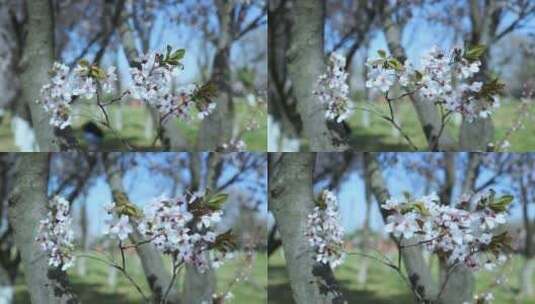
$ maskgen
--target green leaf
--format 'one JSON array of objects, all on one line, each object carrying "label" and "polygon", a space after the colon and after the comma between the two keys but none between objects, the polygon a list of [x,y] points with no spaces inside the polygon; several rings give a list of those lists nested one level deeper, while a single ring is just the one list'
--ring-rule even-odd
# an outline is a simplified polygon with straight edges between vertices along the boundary
[{"label": "green leaf", "polygon": [[174,60],[179,60],[183,59],[183,58],[185,55],[185,49],[179,49],[175,51],[171,57]]},{"label": "green leaf", "polygon": [[487,48],[485,45],[476,45],[466,49],[465,48],[464,58],[470,61],[475,61],[479,59],[485,52]]},{"label": "green leaf", "polygon": [[228,230],[228,231],[224,233],[217,236],[216,239],[211,247],[217,250],[224,252],[233,251],[237,249],[236,237],[235,236],[232,232],[232,230]]},{"label": "green leaf", "polygon": [[223,203],[228,199],[229,195],[226,193],[219,193],[209,197],[206,199],[206,203],[209,208],[213,210],[220,210]]},{"label": "green leaf", "polygon": [[498,212],[502,212],[506,211],[509,205],[513,202],[514,198],[513,196],[509,195],[504,195],[490,203],[489,206],[493,211]]},{"label": "green leaf", "polygon": [[392,59],[388,59],[386,62],[387,67],[398,71],[402,69],[403,67],[403,65],[395,58],[390,58]]},{"label": "green leaf", "polygon": [[420,202],[414,202],[412,205],[415,210],[419,213],[425,216],[429,215],[430,214],[428,210],[425,206],[424,203]]},{"label": "green leaf", "polygon": [[381,49],[377,51],[378,55],[382,58],[386,58],[386,52],[383,50]]},{"label": "green leaf", "polygon": [[415,77],[417,81],[419,81],[423,79],[423,74],[421,72],[417,71],[415,71]]},{"label": "green leaf", "polygon": [[169,57],[172,51],[172,47],[169,45],[167,45],[167,50],[166,57]]},{"label": "green leaf", "polygon": [[124,192],[120,191],[112,191],[112,196],[114,199],[116,205],[115,210],[115,212],[119,215],[126,215],[130,217],[136,218],[140,218],[141,217],[141,213],[136,206],[131,203]]},{"label": "green leaf", "polygon": [[86,59],[83,59],[79,61],[79,65],[80,65],[84,67],[89,67],[90,64],[89,63]]}]

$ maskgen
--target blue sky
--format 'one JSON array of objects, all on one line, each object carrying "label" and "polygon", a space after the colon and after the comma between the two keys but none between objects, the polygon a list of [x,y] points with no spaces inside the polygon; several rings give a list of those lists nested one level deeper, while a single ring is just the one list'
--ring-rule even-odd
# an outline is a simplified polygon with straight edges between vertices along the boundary
[{"label": "blue sky", "polygon": [[[434,44],[444,49],[449,49],[456,45],[462,45],[462,37],[457,37],[458,41],[454,41],[455,35],[453,30],[418,17],[423,14],[422,9],[414,9],[412,12],[414,16],[406,26],[402,38],[402,43],[407,53],[408,59],[417,66],[419,65],[419,59],[423,53],[427,52]],[[378,49],[388,50],[383,32],[380,30],[375,32],[371,39],[369,48],[366,54],[362,54],[362,49],[360,52],[360,56],[376,58]],[[535,18],[530,18],[525,27],[507,36],[518,35],[524,36],[528,33],[535,33]],[[497,32],[499,32],[515,20],[516,15],[508,13],[501,22]],[[326,50],[332,50],[333,44],[338,41],[339,37],[331,37],[327,34],[325,38],[326,41],[325,46]],[[462,22],[464,28],[470,28],[468,19],[466,17]],[[505,36],[500,42],[502,46],[507,45]],[[432,9],[439,11],[442,9],[437,5]],[[328,25],[326,33],[330,32]],[[346,47],[351,43],[349,42]]]},{"label": "blue sky", "polygon": [[[139,206],[143,206],[154,198],[161,196],[172,196],[172,183],[169,179],[155,173],[147,168],[146,158],[139,158],[140,164],[128,171],[123,180],[123,184],[132,202]],[[86,196],[80,198],[74,202],[72,212],[76,219],[79,217],[79,209],[81,201],[85,200],[87,208],[89,223],[89,231],[92,236],[100,235],[104,221],[104,206],[112,201],[111,191],[106,181],[104,176],[99,176],[93,185],[89,188]],[[244,182],[238,183],[233,188],[227,189],[231,194],[230,202],[232,199],[232,192],[239,191],[250,193],[247,188],[248,184],[259,182],[254,175],[248,173]],[[267,214],[267,208],[266,193],[265,192],[255,192],[253,197],[262,202],[260,210],[260,216],[264,218]],[[150,160],[156,162],[165,164],[164,153],[151,153]],[[225,167],[220,180],[224,181],[235,173],[237,169]],[[189,181],[189,172],[188,168],[176,168],[185,179]],[[185,189],[177,189],[179,194]]]},{"label": "blue sky", "polygon": [[[166,13],[159,12],[156,17],[154,27],[151,36],[150,47],[151,51],[155,51],[164,52],[167,45],[172,45],[175,49],[182,48],[186,49],[186,54],[182,62],[184,65],[184,69],[180,74],[177,80],[179,85],[195,82],[200,80],[199,62],[204,60],[205,53],[208,54],[208,62],[211,62],[214,52],[214,48],[210,43],[206,42],[199,29],[195,27],[177,23],[169,18],[170,14],[185,16],[191,12],[184,11],[187,7],[183,5],[177,5],[174,9],[170,8]],[[267,25],[262,25],[257,29],[250,32],[237,42],[233,44],[231,52],[233,66],[238,67],[249,64],[252,59],[259,54],[266,51],[267,43],[250,43],[254,38],[267,40]],[[128,64],[121,46],[115,53],[110,47],[103,59],[105,65],[115,65],[118,59],[121,76],[123,81],[130,82],[128,74]],[[68,52],[64,52],[64,58],[68,63],[75,58],[79,53],[86,46],[86,42],[80,44],[74,35]],[[249,22],[261,12],[258,8],[252,7],[246,16],[244,22]],[[210,15],[211,26],[217,30],[217,22],[214,15]],[[100,46],[96,45],[92,48],[93,54]],[[187,2],[191,6],[192,0],[188,0]],[[262,66],[256,65],[256,68],[262,68]],[[92,58],[92,55],[85,58]]]},{"label": "blue sky", "polygon": [[[358,173],[354,172],[349,175],[348,180],[342,184],[337,194],[340,206],[340,211],[344,228],[349,232],[362,227],[364,221],[365,209],[364,186],[363,181]],[[388,189],[393,197],[398,197],[402,196],[404,191],[408,191],[415,196],[421,196],[430,193],[424,193],[421,179],[418,179],[399,163],[397,166],[387,168],[383,173],[388,185]],[[378,230],[382,228],[383,222],[376,202],[372,203],[372,209],[370,222],[372,229]],[[504,194],[512,192],[506,179],[491,187],[499,194]],[[516,201],[510,210],[510,221],[520,220],[521,214],[521,209]],[[493,173],[488,171],[483,171],[480,176],[479,181],[486,181]],[[414,154],[403,153],[403,158],[417,159],[418,155]],[[531,204],[530,208],[530,212],[532,219],[535,214],[535,204]],[[459,196],[459,193],[454,193],[454,198]],[[462,174],[457,175],[462,177]]]}]

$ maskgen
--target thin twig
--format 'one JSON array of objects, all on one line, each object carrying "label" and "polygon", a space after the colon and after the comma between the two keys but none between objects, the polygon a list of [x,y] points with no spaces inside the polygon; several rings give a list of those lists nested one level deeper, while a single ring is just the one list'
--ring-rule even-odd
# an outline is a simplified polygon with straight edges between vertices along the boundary
[{"label": "thin twig", "polygon": [[179,269],[180,271],[182,264],[183,266],[183,262],[177,263],[177,258],[175,254],[173,257],[173,268],[172,277],[167,287],[161,302],[162,304],[166,304],[168,296],[175,282],[178,275]]},{"label": "thin twig", "polygon": [[102,259],[94,256],[81,254],[76,256],[81,257],[92,259],[108,265],[120,271],[130,282],[136,289],[141,296],[143,297],[144,301],[144,302],[149,303],[149,299],[142,290],[141,288],[129,274],[119,265],[113,262]]}]

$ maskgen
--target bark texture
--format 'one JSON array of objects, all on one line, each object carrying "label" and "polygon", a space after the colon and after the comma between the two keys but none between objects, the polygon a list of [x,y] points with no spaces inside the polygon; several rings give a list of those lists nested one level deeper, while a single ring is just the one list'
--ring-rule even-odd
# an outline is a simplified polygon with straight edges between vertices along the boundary
[{"label": "bark texture", "polygon": [[[473,276],[467,269],[461,266],[453,268],[449,268],[449,274],[446,274],[446,267],[442,267],[442,272],[438,281],[434,279],[429,266],[422,255],[421,246],[410,246],[400,250],[402,259],[406,269],[409,280],[415,293],[415,301],[419,303],[459,304],[471,301],[475,284]],[[377,160],[373,154],[365,153],[365,171],[370,181],[371,189],[379,205],[383,205],[390,196],[388,191]],[[403,240],[399,243],[402,247],[406,243]],[[382,216],[386,220],[386,213],[382,212]]]},{"label": "bark texture", "polygon": [[[186,268],[186,273],[184,278],[183,295],[184,303],[200,304],[204,302],[211,303],[212,299],[212,295],[216,292],[216,285],[217,283],[214,269],[211,267],[202,273],[197,270],[197,268],[188,265]],[[201,172],[202,168],[203,155],[199,153],[190,153],[190,175],[191,173],[190,191],[194,192],[199,190],[201,186],[202,174]],[[205,184],[211,189],[215,189],[215,182],[217,179],[214,174],[215,167],[217,167],[218,154],[212,152],[208,157],[207,171],[206,173],[207,179]]]},{"label": "bark texture", "polygon": [[[275,121],[280,124],[281,138],[298,139],[301,128],[301,121],[299,115],[296,111],[295,101],[291,93],[291,87],[289,84],[286,54],[290,45],[290,35],[288,34],[291,28],[291,2],[283,0],[274,0],[269,2],[268,15],[268,40],[269,44],[268,53],[269,83],[268,91],[269,97],[269,114],[274,117]],[[282,144],[278,146],[283,148]]]},{"label": "bark texture", "polygon": [[[410,98],[413,106],[416,111],[419,121],[427,141],[430,146],[436,141],[440,131],[440,118],[437,109],[433,104],[421,99],[417,94],[411,94]],[[407,57],[404,49],[401,44],[402,38],[402,27],[393,21],[391,15],[383,18],[384,26],[384,32],[388,47],[393,56],[399,59],[403,62]],[[438,150],[455,150],[455,143],[450,134],[445,130],[438,140]]]},{"label": "bark texture", "polygon": [[48,73],[52,66],[54,58],[54,26],[51,2],[47,0],[35,0],[27,5],[28,18],[26,26],[26,35],[22,59],[20,63],[21,75],[21,100],[29,106],[31,114],[32,123],[35,133],[40,151],[58,151],[67,149],[75,144],[73,139],[70,134],[70,127],[61,131],[53,128],[50,124],[50,114],[45,111],[42,106],[36,103],[39,98],[41,88],[49,79]]},{"label": "bark texture", "polygon": [[202,273],[199,272],[196,267],[188,265],[186,267],[186,275],[184,281],[183,293],[183,297],[184,303],[193,304],[212,303],[212,296],[215,291],[215,282],[216,284],[215,272],[210,267],[206,272]]},{"label": "bark texture", "polygon": [[[438,294],[438,287],[427,264],[424,259],[420,247],[415,246],[411,246],[401,250],[402,259],[404,264],[413,290],[416,294],[415,300],[419,303],[424,303],[424,301],[431,301],[435,300]],[[381,173],[378,162],[373,154],[365,153],[365,174],[368,176],[370,188],[379,206],[385,203],[390,197],[385,181]],[[386,215],[383,211],[382,216],[386,221]]]},{"label": "bark texture", "polygon": [[[162,125],[160,137],[162,144],[166,150],[175,151],[187,150],[189,147],[189,143],[183,135],[176,122],[174,119],[167,119]],[[125,9],[122,18],[123,19],[119,26],[119,33],[126,58],[131,65],[136,58],[140,55],[136,47],[135,39],[133,31],[128,22],[128,16],[127,12],[132,8],[132,0],[126,0]],[[157,110],[151,107],[147,106],[149,113],[154,125],[158,125],[159,118],[159,114]]]},{"label": "bark texture", "polygon": [[234,106],[232,96],[230,58],[230,53],[232,41],[232,11],[234,3],[229,0],[214,0],[217,11],[217,17],[219,25],[219,35],[217,39],[216,51],[212,65],[212,73],[210,82],[216,86],[218,94],[215,98],[217,106],[213,113],[204,119],[199,131],[197,141],[197,150],[202,151],[215,151],[217,147],[230,141],[232,136],[234,125]]},{"label": "bark texture", "polygon": [[[476,0],[470,0],[470,20],[472,31],[470,34],[470,44],[473,45],[483,44],[490,48],[495,36],[497,26],[500,20],[496,1],[486,1],[484,7],[480,7],[480,2]],[[482,117],[477,117],[470,122],[463,118],[461,126],[459,142],[460,142],[459,151],[486,151],[489,143],[493,140],[494,132],[494,126],[491,117],[484,118]],[[488,66],[489,48],[480,59],[481,61],[480,71],[475,77],[476,80],[481,81],[487,80],[489,70]]]},{"label": "bark texture", "polygon": [[[141,262],[145,277],[152,292],[152,298],[155,303],[159,303],[171,280],[171,275],[164,265],[161,255],[154,246],[149,243],[136,247],[136,251]],[[123,186],[122,176],[122,172],[115,164],[110,156],[104,158],[104,164],[107,180],[114,196],[115,196],[122,192],[127,197],[126,193]],[[176,285],[172,288],[168,298],[168,303],[180,303],[180,296]],[[134,231],[130,236],[130,240],[134,243],[140,243],[143,239],[140,233],[134,224],[133,226]]]},{"label": "bark texture", "polygon": [[39,221],[46,217],[47,212],[46,205],[48,201],[47,194],[49,166],[48,154],[43,153],[19,154],[15,167],[14,185],[9,198],[9,220],[14,230],[15,242],[21,253],[22,263],[25,274],[25,279],[32,303],[74,303],[78,302],[69,285],[66,273],[56,268],[50,268],[48,264],[48,258],[42,251],[39,245],[35,242]]},{"label": "bark texture", "polygon": [[294,93],[297,100],[297,108],[302,120],[304,137],[308,140],[309,149],[316,152],[329,151],[340,151],[348,148],[328,126],[326,121],[323,107],[319,99],[313,95],[314,86],[318,78],[324,71],[324,33],[325,1],[296,0],[294,4],[294,22],[291,34],[291,46],[288,52],[288,69]]},{"label": "bark texture", "polygon": [[312,185],[312,177],[315,160],[315,154],[309,153],[287,153],[277,155],[271,154],[269,160],[270,164],[269,189],[269,208],[273,212],[281,237],[293,298],[297,304],[304,304],[345,303],[345,301],[339,290],[331,269],[326,265],[315,262],[314,252],[304,235],[305,233],[307,216],[311,213],[314,207],[314,201]]}]

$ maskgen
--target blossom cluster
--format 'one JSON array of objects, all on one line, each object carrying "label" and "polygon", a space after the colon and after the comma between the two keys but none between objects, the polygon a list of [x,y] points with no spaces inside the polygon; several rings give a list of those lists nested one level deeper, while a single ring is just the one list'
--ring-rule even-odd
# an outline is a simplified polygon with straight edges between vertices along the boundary
[{"label": "blossom cluster", "polygon": [[[506,196],[495,198],[493,191],[487,191],[470,199],[461,199],[461,203],[454,207],[441,203],[437,195],[433,194],[413,200],[407,198],[401,199],[390,199],[381,206],[388,214],[386,221],[385,231],[405,240],[405,246],[420,244],[430,251],[446,258],[450,265],[461,263],[474,270],[484,266],[485,269],[490,270],[507,259],[504,249],[508,246],[508,236],[504,233],[497,233],[496,228],[501,224],[506,224],[506,208],[512,201],[512,197]],[[466,207],[474,202],[476,206],[474,211],[467,211]]]},{"label": "blossom cluster", "polygon": [[117,80],[117,76],[115,72],[115,67],[111,67],[105,72],[83,61],[72,70],[66,65],[59,63],[54,63],[51,73],[50,83],[45,84],[40,91],[40,99],[36,101],[43,106],[46,111],[51,113],[51,117],[50,124],[61,129],[65,128],[71,124],[71,105],[75,99],[80,98],[91,99],[97,92],[97,86],[101,84],[103,92],[110,93],[113,91],[113,83]]},{"label": "blossom cluster", "polygon": [[327,264],[334,268],[341,264],[345,258],[345,254],[343,246],[343,241],[344,231],[341,222],[338,210],[338,204],[336,196],[328,190],[324,190],[320,195],[319,199],[312,213],[308,215],[305,235],[315,252],[316,261],[325,264]]},{"label": "blossom cluster", "polygon": [[[178,89],[174,88],[173,78],[183,66],[179,63],[185,52],[181,49],[173,51],[169,45],[166,54],[150,53],[142,56],[133,62],[133,67],[129,69],[133,82],[132,87],[127,89],[121,97],[129,93],[135,98],[139,99],[158,110],[163,118],[174,116],[183,119],[188,119],[192,114],[192,110],[196,109],[198,118],[203,119],[213,112],[216,105],[211,99],[214,89],[207,85],[202,86],[190,85]],[[116,68],[112,65],[106,71],[83,60],[72,71],[68,66],[55,62],[52,68],[50,82],[44,85],[40,91],[40,96],[36,103],[41,104],[46,111],[51,113],[50,125],[63,129],[71,124],[71,106],[78,98],[91,99],[96,96],[100,96],[100,87],[104,93],[109,94],[113,92],[114,83],[117,81]]]},{"label": "blossom cluster", "polygon": [[246,147],[246,143],[243,140],[239,139],[232,139],[227,142],[221,144],[216,150],[216,151],[221,152],[234,152],[245,151],[247,146]]},{"label": "blossom cluster", "polygon": [[348,74],[345,70],[346,59],[342,55],[333,52],[330,57],[327,72],[319,76],[313,94],[317,96],[322,104],[326,105],[326,118],[333,120],[339,123],[348,118],[352,113],[351,102],[348,96],[349,92],[349,87],[347,84],[347,80]]},{"label": "blossom cluster", "polygon": [[48,206],[49,210],[46,218],[40,221],[37,235],[35,240],[40,244],[41,249],[47,253],[50,265],[54,267],[61,267],[62,270],[66,270],[73,265],[74,261],[73,251],[74,247],[73,240],[73,232],[71,226],[71,220],[69,214],[70,207],[68,201],[61,197],[57,196],[50,201]]},{"label": "blossom cluster", "polygon": [[222,212],[204,207],[202,194],[192,194],[173,198],[160,197],[155,199],[144,207],[142,215],[138,217],[125,214],[116,215],[118,208],[114,202],[106,209],[113,219],[106,221],[104,233],[123,241],[134,231],[132,225],[135,225],[145,240],[153,245],[164,254],[171,255],[177,258],[177,262],[196,266],[201,271],[206,270],[209,266],[218,267],[223,260],[232,256],[229,250],[220,248],[210,256],[204,254],[214,247],[218,240],[218,235],[216,231],[216,226],[221,220]]},{"label": "blossom cluster", "polygon": [[[181,68],[179,64],[169,64],[163,61],[161,55],[157,53],[149,53],[138,58],[135,65],[130,71],[133,81],[133,85],[130,91],[134,97],[142,100],[148,104],[154,107],[165,117],[173,115],[183,119],[189,118],[189,114],[192,107],[199,104],[194,101],[194,94],[197,88],[194,84],[178,89],[178,92],[173,92],[173,75],[176,75]],[[202,119],[209,115],[215,108],[215,103],[209,102],[201,105],[199,109],[198,118]]]},{"label": "blossom cluster", "polygon": [[493,109],[499,106],[499,101],[497,95],[502,86],[496,79],[492,80],[487,84],[474,80],[474,76],[480,71],[481,62],[477,59],[484,51],[483,45],[464,51],[456,47],[449,54],[435,46],[421,57],[421,70],[415,69],[410,61],[406,60],[403,64],[393,57],[387,57],[385,51],[379,51],[379,59],[368,59],[367,64],[369,68],[368,80],[365,85],[370,88],[375,88],[386,93],[397,83],[411,92],[416,91],[425,99],[436,104],[442,104],[448,111],[460,113],[470,121],[477,117],[486,117],[490,115]]}]

